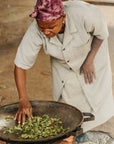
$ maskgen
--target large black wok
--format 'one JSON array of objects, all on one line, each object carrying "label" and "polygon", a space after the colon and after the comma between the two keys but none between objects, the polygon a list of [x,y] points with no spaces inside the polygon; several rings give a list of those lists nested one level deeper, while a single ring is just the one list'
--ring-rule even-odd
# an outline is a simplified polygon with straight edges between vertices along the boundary
[{"label": "large black wok", "polygon": [[[75,130],[75,133],[84,121],[89,121],[94,119],[94,117],[92,114],[88,113],[83,113],[76,108],[70,105],[63,103],[51,101],[32,101],[31,103],[33,110],[33,115],[36,116],[41,116],[45,114],[49,115],[51,117],[61,118],[61,119],[63,123],[63,127],[65,128],[69,128],[67,127],[71,128],[66,132],[64,134],[60,134],[56,136],[47,138],[40,139],[34,140],[27,139],[27,140],[20,139],[19,140],[15,134],[3,134],[3,131],[5,127],[11,127],[17,124],[17,122],[13,120],[7,121],[6,122],[5,118],[7,115],[12,115],[14,116],[18,109],[19,105],[19,103],[16,103],[4,106],[0,108],[0,140],[6,141],[7,142],[24,144],[27,143],[31,144],[32,143],[37,143],[39,144],[55,142],[56,141],[62,139],[71,135]],[[84,116],[89,116],[89,118],[84,118]]]}]

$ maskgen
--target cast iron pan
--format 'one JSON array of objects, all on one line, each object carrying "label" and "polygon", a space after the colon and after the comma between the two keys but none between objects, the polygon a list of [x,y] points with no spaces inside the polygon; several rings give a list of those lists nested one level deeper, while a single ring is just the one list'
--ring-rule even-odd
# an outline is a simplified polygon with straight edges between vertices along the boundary
[{"label": "cast iron pan", "polygon": [[63,134],[58,134],[57,136],[46,138],[34,140],[32,139],[25,139],[27,140],[19,139],[18,138],[15,134],[3,134],[4,128],[7,127],[11,127],[17,124],[17,122],[13,120],[7,121],[6,122],[5,118],[7,115],[11,115],[14,116],[18,109],[19,105],[19,103],[16,103],[4,106],[0,108],[0,140],[2,140],[4,141],[18,144],[18,143],[22,144],[29,143],[27,144],[35,143],[39,144],[55,142],[56,141],[62,139],[71,135],[74,130],[75,132],[80,125],[85,121],[89,121],[94,119],[94,117],[93,115],[89,113],[90,118],[84,118],[84,115],[88,115],[88,113],[83,113],[76,108],[70,105],[64,103],[51,101],[32,101],[31,103],[33,110],[33,116],[41,116],[45,114],[49,115],[50,117],[61,118],[61,119],[63,123],[63,128],[69,128],[67,127],[71,128]]}]

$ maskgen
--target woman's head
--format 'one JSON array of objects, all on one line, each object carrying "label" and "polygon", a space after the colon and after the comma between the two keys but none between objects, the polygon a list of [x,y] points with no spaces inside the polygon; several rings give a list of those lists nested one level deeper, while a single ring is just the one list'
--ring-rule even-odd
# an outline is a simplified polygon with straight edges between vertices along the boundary
[{"label": "woman's head", "polygon": [[57,33],[61,32],[63,27],[64,27],[64,23],[66,15],[64,13],[60,18],[54,21],[47,22],[38,20],[37,22],[38,24],[39,30],[43,32],[48,38],[54,37]]},{"label": "woman's head", "polygon": [[56,35],[61,29],[65,20],[65,14],[63,14],[64,10],[64,6],[63,5],[62,0],[37,0],[37,2],[34,8],[34,12],[30,15],[31,17],[36,18],[36,19],[38,23],[39,29],[48,37],[52,37]]},{"label": "woman's head", "polygon": [[37,20],[46,21],[46,22],[49,21],[54,21],[58,19],[62,16],[64,11],[64,7],[62,1],[63,0],[37,0],[36,4],[34,8],[34,11],[30,16],[37,19]]}]

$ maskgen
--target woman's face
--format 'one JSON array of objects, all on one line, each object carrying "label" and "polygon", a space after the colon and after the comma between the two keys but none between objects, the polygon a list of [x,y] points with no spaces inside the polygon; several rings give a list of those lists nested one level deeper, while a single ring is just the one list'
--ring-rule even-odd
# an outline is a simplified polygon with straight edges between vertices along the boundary
[{"label": "woman's face", "polygon": [[53,37],[59,32],[62,30],[63,24],[65,20],[66,15],[64,14],[62,17],[55,21],[47,22],[42,21],[38,20],[37,23],[40,31],[41,31],[49,38]]}]

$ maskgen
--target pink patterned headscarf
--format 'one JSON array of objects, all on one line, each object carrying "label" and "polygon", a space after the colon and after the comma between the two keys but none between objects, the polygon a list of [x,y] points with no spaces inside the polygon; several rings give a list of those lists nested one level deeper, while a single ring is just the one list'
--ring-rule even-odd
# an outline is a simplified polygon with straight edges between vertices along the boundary
[{"label": "pink patterned headscarf", "polygon": [[35,18],[38,20],[45,21],[53,21],[59,19],[62,15],[64,11],[64,7],[62,1],[63,0],[37,0],[37,2],[34,8],[34,12],[30,15],[30,17]]}]

